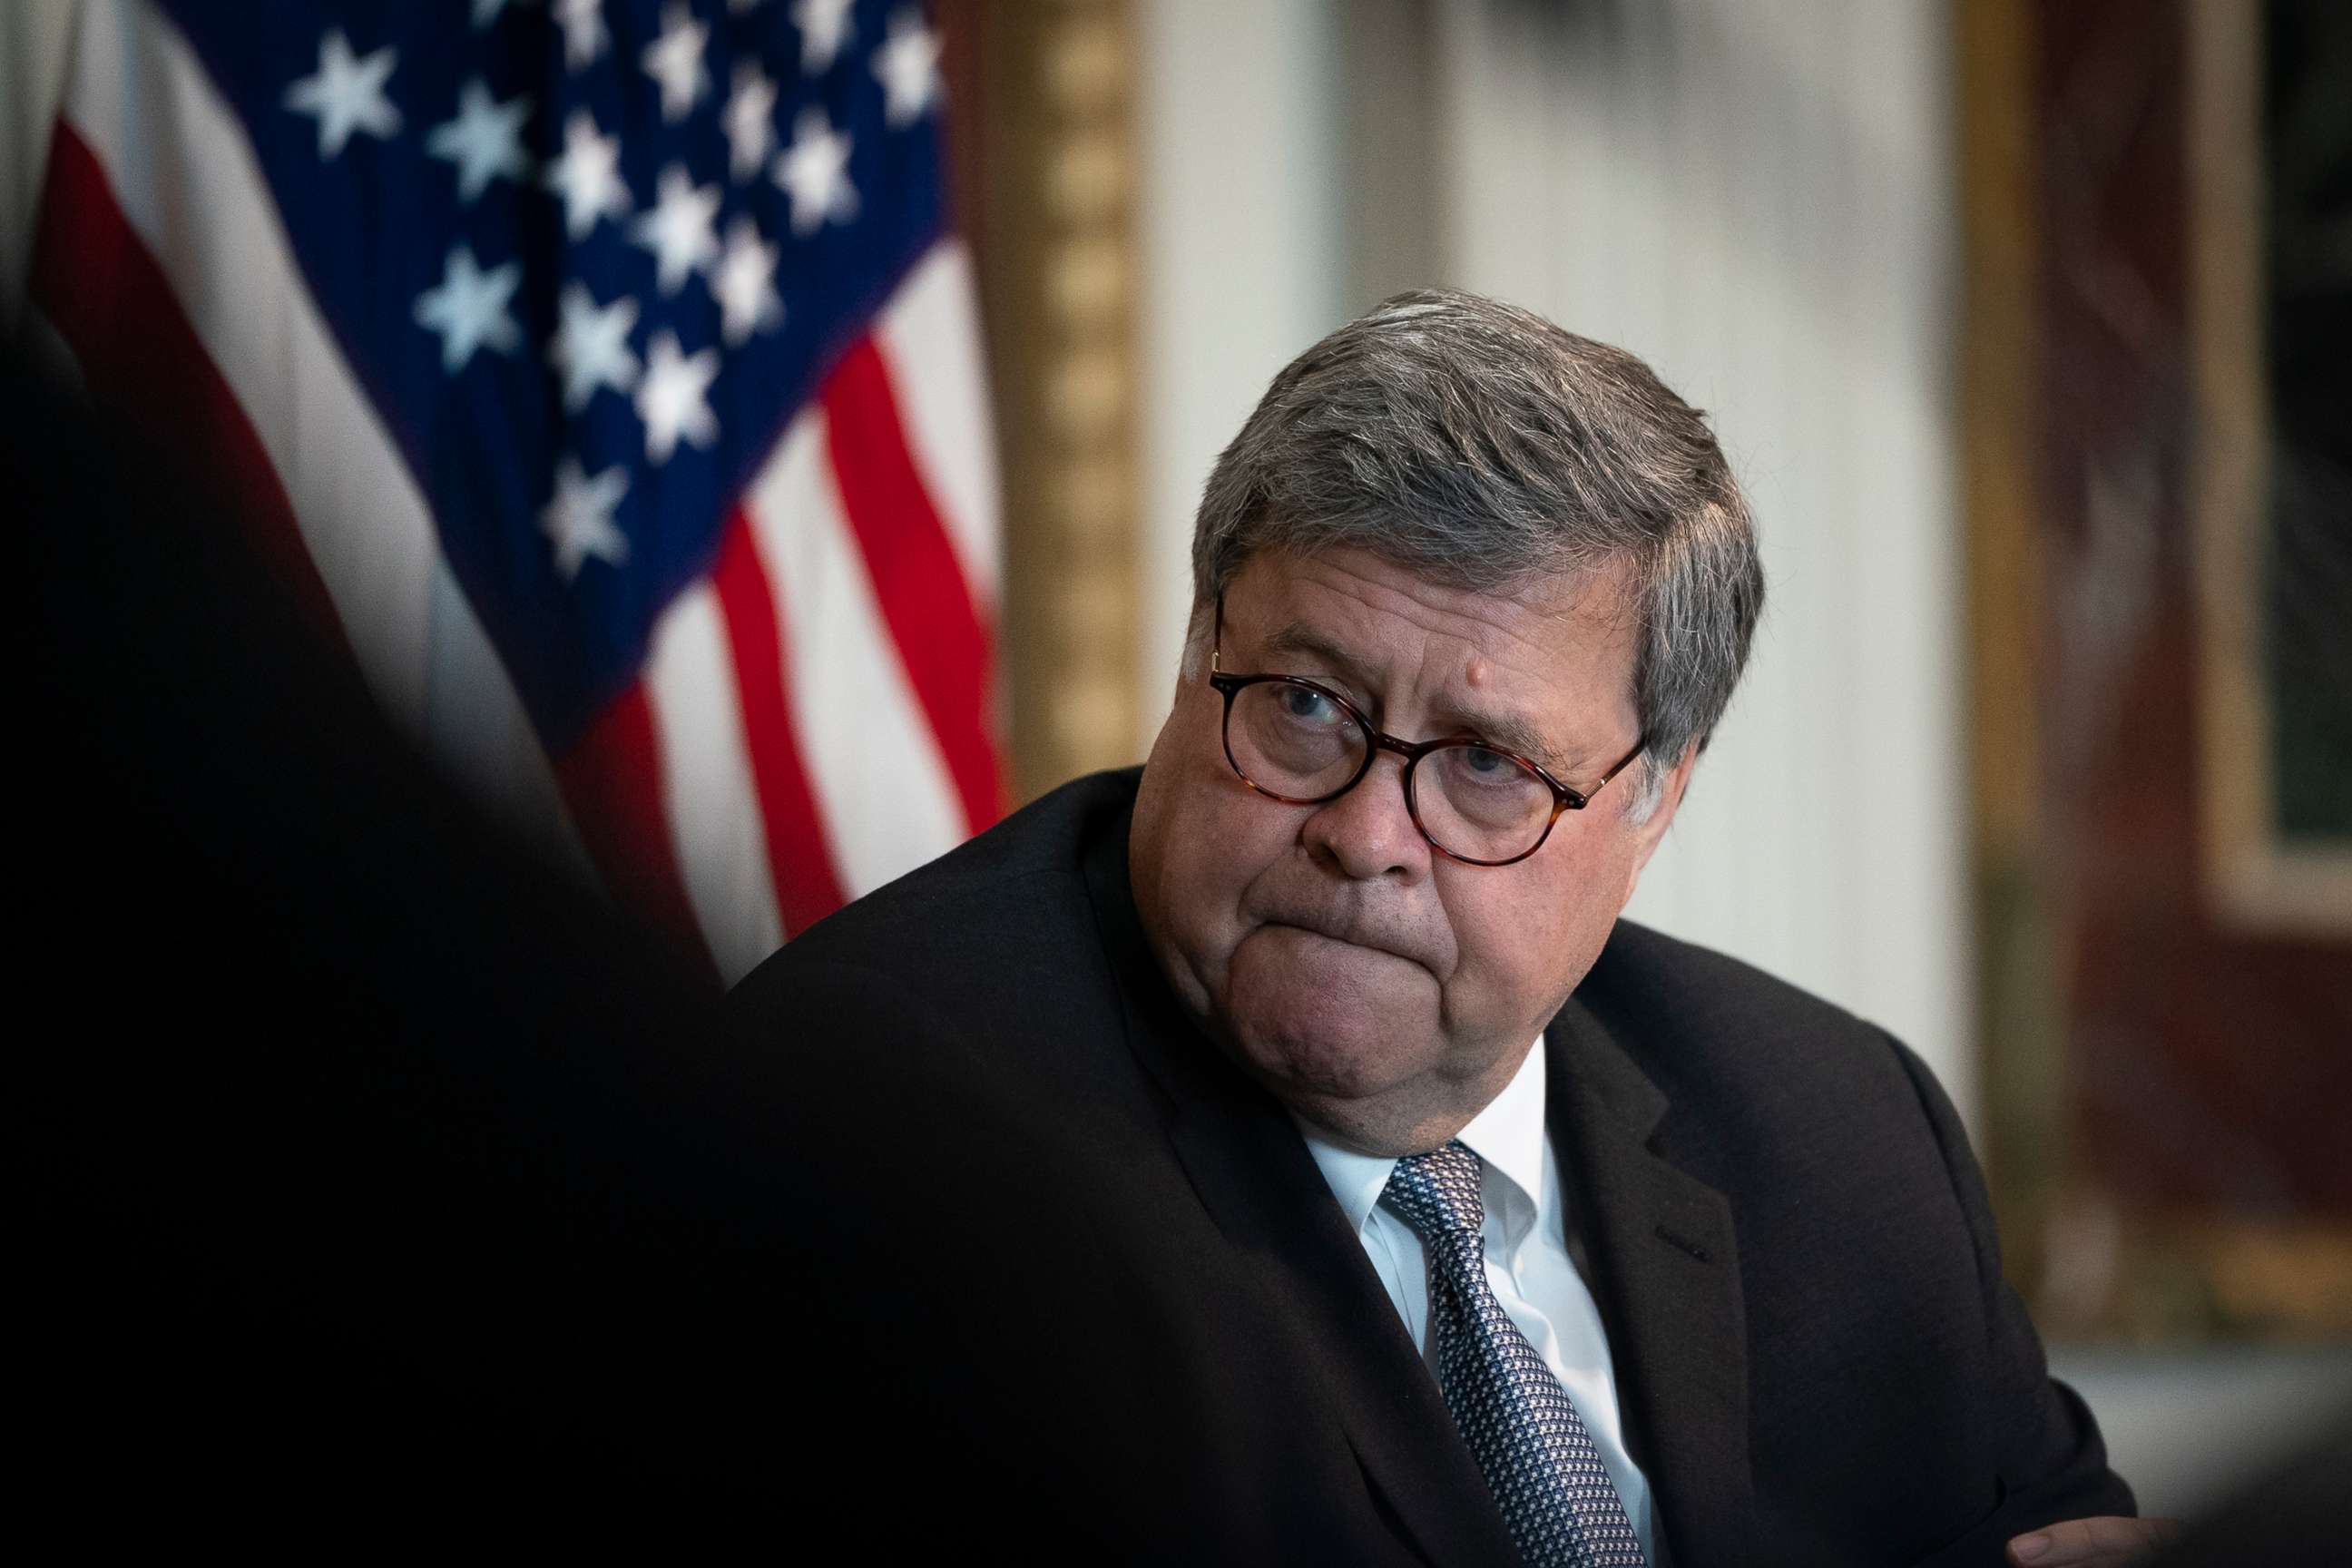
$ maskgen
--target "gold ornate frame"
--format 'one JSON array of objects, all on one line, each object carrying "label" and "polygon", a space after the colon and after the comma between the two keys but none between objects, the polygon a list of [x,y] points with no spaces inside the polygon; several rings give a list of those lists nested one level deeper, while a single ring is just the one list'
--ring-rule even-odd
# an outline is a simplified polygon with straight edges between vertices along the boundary
[{"label": "gold ornate frame", "polygon": [[945,0],[939,7],[967,97],[960,182],[980,280],[1003,476],[1005,594],[1002,620],[1013,797],[1025,802],[1078,773],[1136,761],[1139,616],[1136,18],[1129,0],[1071,0],[1015,4]]}]

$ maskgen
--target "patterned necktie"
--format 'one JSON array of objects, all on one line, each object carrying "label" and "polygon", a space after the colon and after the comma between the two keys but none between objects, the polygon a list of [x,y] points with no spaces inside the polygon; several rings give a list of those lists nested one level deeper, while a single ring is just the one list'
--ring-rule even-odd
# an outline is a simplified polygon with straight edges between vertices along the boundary
[{"label": "patterned necktie", "polygon": [[1439,1375],[1444,1395],[1527,1562],[1537,1568],[1643,1568],[1642,1549],[1585,1425],[1561,1384],[1499,1304],[1486,1279],[1481,1234],[1480,1160],[1459,1142],[1398,1161],[1382,1198],[1420,1234],[1428,1254]]}]

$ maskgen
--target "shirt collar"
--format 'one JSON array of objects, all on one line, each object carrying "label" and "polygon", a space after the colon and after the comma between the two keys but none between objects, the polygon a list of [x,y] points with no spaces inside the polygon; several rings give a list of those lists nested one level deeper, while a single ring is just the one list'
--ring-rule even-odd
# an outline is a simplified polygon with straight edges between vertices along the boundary
[{"label": "shirt collar", "polygon": [[[1540,1036],[1504,1089],[1456,1135],[1521,1202],[1512,1205],[1528,1219],[1536,1213],[1542,1186],[1546,1094],[1546,1054]],[[1295,1113],[1293,1119],[1354,1234],[1361,1235],[1394,1170],[1395,1157],[1361,1153],[1339,1145]]]},{"label": "shirt collar", "polygon": [[1457,1134],[1459,1141],[1478,1155],[1490,1173],[1503,1180],[1507,1194],[1517,1196],[1516,1214],[1507,1215],[1514,1234],[1522,1232],[1538,1209],[1543,1173],[1546,1097],[1546,1050],[1539,1036],[1510,1083]]}]

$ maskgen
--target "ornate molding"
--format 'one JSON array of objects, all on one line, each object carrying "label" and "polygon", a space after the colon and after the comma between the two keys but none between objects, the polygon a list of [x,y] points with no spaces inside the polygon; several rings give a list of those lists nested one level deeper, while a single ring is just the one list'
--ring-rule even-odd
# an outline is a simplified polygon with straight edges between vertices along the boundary
[{"label": "ornate molding", "polygon": [[1024,801],[1078,773],[1135,761],[1138,738],[1138,395],[1136,20],[1127,0],[1056,0],[1053,3],[964,6],[980,37],[982,217],[976,237],[983,304],[990,326],[1006,505],[1004,638],[1014,797]]}]

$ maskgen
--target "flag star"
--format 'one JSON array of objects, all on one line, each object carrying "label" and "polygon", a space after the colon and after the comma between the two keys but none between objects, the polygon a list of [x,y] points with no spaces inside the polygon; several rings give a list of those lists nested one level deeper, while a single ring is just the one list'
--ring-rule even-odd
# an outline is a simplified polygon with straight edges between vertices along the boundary
[{"label": "flag star", "polygon": [[626,471],[617,465],[589,479],[576,458],[566,456],[558,465],[553,495],[541,515],[539,527],[552,542],[556,569],[567,583],[573,581],[589,555],[615,567],[625,563],[629,555],[628,542],[614,522],[613,514],[628,488]]},{"label": "flag star", "polygon": [[663,121],[670,124],[686,119],[710,85],[702,58],[709,37],[708,26],[695,22],[683,4],[673,4],[665,11],[662,35],[641,53],[642,68],[660,84]]},{"label": "flag star", "polygon": [[730,153],[730,174],[740,182],[755,176],[767,162],[774,142],[772,114],[777,100],[776,89],[752,60],[740,62],[735,70],[732,91],[723,114],[723,124]]},{"label": "flag star", "polygon": [[802,37],[802,67],[804,74],[829,70],[850,32],[850,15],[855,0],[795,0],[792,17]]},{"label": "flag star", "polygon": [[938,61],[940,48],[937,37],[924,24],[919,12],[904,9],[892,15],[887,41],[876,50],[872,69],[886,89],[886,122],[895,128],[919,119],[934,103],[939,92]]},{"label": "flag star", "polygon": [[556,0],[552,17],[564,33],[566,63],[569,69],[576,72],[593,63],[609,45],[609,37],[601,12],[602,0]]},{"label": "flag star", "polygon": [[480,347],[487,346],[500,353],[510,352],[520,341],[520,331],[506,309],[522,278],[520,262],[509,262],[487,273],[479,269],[469,248],[461,245],[450,251],[442,284],[418,297],[413,312],[416,323],[441,335],[445,373],[453,374],[465,366]]},{"label": "flag star", "polygon": [[383,139],[399,131],[402,117],[384,94],[384,84],[396,65],[396,49],[388,46],[362,58],[355,58],[341,29],[331,29],[321,40],[318,72],[291,83],[282,100],[286,110],[318,117],[320,157],[329,160],[338,155],[356,130]]},{"label": "flag star", "polygon": [[853,139],[847,132],[833,131],[822,108],[803,108],[796,121],[793,144],[777,158],[774,181],[790,194],[793,229],[797,236],[814,233],[829,219],[847,221],[859,210],[857,194],[845,174]]},{"label": "flag star", "polygon": [[723,255],[710,275],[709,288],[722,312],[722,335],[729,347],[738,346],[755,332],[781,323],[784,309],[772,283],[780,247],[761,243],[756,225],[748,216],[738,216],[730,225]]},{"label": "flag star", "polygon": [[639,216],[630,229],[635,242],[655,253],[657,264],[657,286],[664,295],[676,294],[691,273],[705,268],[719,251],[714,222],[722,199],[718,186],[696,188],[683,164],[672,163],[661,172],[656,207]]},{"label": "flag star", "polygon": [[560,193],[565,208],[567,236],[576,241],[589,233],[600,217],[624,218],[631,212],[632,202],[618,170],[619,138],[599,136],[591,112],[582,109],[573,110],[566,123],[564,150],[548,169],[545,184]]},{"label": "flag star", "polygon": [[435,128],[425,141],[429,154],[457,164],[460,202],[471,204],[496,177],[523,180],[530,173],[531,160],[521,144],[520,131],[530,113],[530,100],[521,96],[501,105],[492,100],[484,82],[478,77],[463,85],[457,117]]},{"label": "flag star", "polygon": [[707,391],[719,371],[718,350],[706,348],[690,356],[682,354],[676,335],[666,328],[655,334],[649,344],[646,368],[636,392],[635,405],[646,428],[646,455],[654,464],[667,463],[681,437],[697,447],[708,447],[717,440],[719,426],[706,400]]},{"label": "flag star", "polygon": [[604,386],[625,395],[635,384],[639,365],[626,341],[637,320],[638,309],[635,300],[624,296],[608,306],[598,308],[590,291],[577,281],[568,284],[560,300],[561,320],[549,356],[564,379],[564,405],[567,412],[576,414]]}]

